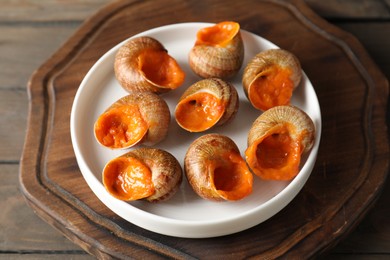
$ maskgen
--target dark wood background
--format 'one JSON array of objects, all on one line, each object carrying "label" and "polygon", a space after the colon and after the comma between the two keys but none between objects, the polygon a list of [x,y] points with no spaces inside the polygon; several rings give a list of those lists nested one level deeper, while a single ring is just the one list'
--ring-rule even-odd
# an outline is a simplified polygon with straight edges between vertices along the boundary
[{"label": "dark wood background", "polygon": [[[1,0],[0,5],[0,177],[1,213],[0,218],[0,258],[34,258],[39,259],[52,257],[71,258],[75,259],[90,258],[81,248],[71,242],[34,214],[33,210],[27,206],[19,190],[18,178],[19,162],[24,140],[28,107],[28,100],[26,86],[31,74],[73,34],[85,19],[110,1],[104,0],[28,0],[24,1],[10,0]],[[306,0],[307,4],[316,12],[331,23],[356,36],[386,76],[390,79],[390,0]],[[390,185],[388,181],[381,196],[360,224],[342,241],[324,257],[330,258],[355,259],[359,258],[384,259],[390,257]]]}]

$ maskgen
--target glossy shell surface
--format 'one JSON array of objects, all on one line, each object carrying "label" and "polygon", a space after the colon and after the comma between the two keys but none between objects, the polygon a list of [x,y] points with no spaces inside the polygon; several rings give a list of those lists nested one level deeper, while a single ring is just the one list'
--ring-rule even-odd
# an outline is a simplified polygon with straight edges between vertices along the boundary
[{"label": "glossy shell surface", "polygon": [[[116,78],[124,89],[129,92],[136,91],[150,91],[158,94],[167,92],[178,87],[184,82],[185,76],[184,72],[174,58],[168,55],[168,52],[160,42],[152,37],[143,36],[128,40],[119,49],[115,56],[114,69]],[[162,71],[163,75],[159,76]]]},{"label": "glossy shell surface", "polygon": [[[132,192],[131,188],[135,186],[142,186],[138,183],[143,183],[143,181],[137,181],[132,178],[127,170],[130,165],[120,166],[128,161],[135,161],[142,166],[137,165],[138,169],[143,166],[146,167],[146,172],[151,172],[151,187],[153,191],[151,195],[140,199],[144,199],[150,202],[157,202],[167,200],[173,196],[178,190],[182,181],[182,169],[176,158],[168,152],[160,149],[152,148],[139,148],[128,152],[121,156],[113,159],[107,163],[103,171],[103,183],[110,194],[119,199],[126,200],[126,197],[119,195],[122,193],[127,194],[127,193],[131,194]],[[118,191],[118,189],[125,189],[127,188],[131,189],[126,191]],[[136,177],[140,179],[141,172],[138,172]],[[150,178],[150,176],[145,176],[145,178]],[[122,185],[117,185],[119,181]]]},{"label": "glossy shell surface", "polygon": [[[156,94],[149,92],[135,92],[121,98],[115,102],[102,114],[99,117],[95,123],[94,127],[95,139],[103,146],[113,149],[119,149],[128,148],[141,143],[149,146],[157,144],[167,136],[170,120],[170,112],[166,101]],[[104,142],[104,138],[115,139],[114,143],[109,142],[109,145]],[[121,131],[122,139],[118,135],[118,131]],[[118,117],[118,111],[122,114]],[[115,140],[117,137],[123,140]],[[131,125],[136,127],[131,128]],[[135,135],[139,138],[134,138]],[[126,121],[130,123],[129,126]]]},{"label": "glossy shell surface", "polygon": [[249,195],[252,191],[253,179],[252,174],[247,167],[245,161],[241,156],[238,147],[229,137],[218,134],[208,134],[200,137],[191,144],[185,156],[184,163],[185,173],[188,181],[195,192],[201,197],[205,199],[214,201],[233,200],[240,200]]},{"label": "glossy shell surface", "polygon": [[[191,132],[201,132],[209,129],[215,126],[223,125],[234,119],[239,107],[239,100],[237,91],[233,85],[223,80],[216,78],[212,78],[208,79],[204,79],[197,82],[190,86],[182,95],[176,107],[176,122],[184,129]],[[212,95],[213,98],[209,103],[208,100],[199,100],[203,94]],[[202,121],[198,123],[208,122],[205,125],[199,126],[197,121]],[[198,114],[206,117],[199,118]],[[195,113],[191,116],[191,112]],[[213,114],[212,116],[207,113]]]},{"label": "glossy shell surface", "polygon": [[[230,22],[223,22],[214,26],[201,29],[197,35],[197,40],[189,54],[189,64],[192,70],[199,76],[205,78],[215,77],[225,79],[231,78],[237,74],[242,65],[244,57],[244,46],[240,31],[240,27],[238,23]],[[229,38],[219,43],[214,43],[214,36],[212,42],[202,39],[205,35],[220,32],[219,31],[228,30],[232,32]],[[219,30],[215,30],[216,26],[220,28]]]},{"label": "glossy shell surface", "polygon": [[293,178],[298,174],[301,155],[309,151],[312,147],[314,142],[315,130],[314,124],[310,117],[305,112],[298,108],[293,106],[278,106],[270,109],[261,114],[254,122],[248,134],[248,147],[245,153],[248,165],[254,173],[264,179],[283,180],[289,180]]},{"label": "glossy shell surface", "polygon": [[[263,111],[278,105],[289,105],[290,99],[293,91],[299,84],[301,80],[302,74],[300,62],[295,55],[288,51],[280,49],[271,49],[260,52],[249,61],[244,70],[242,78],[242,83],[245,94],[255,108]],[[275,81],[278,80],[272,87],[272,89],[267,89],[258,84],[261,80],[271,79]],[[286,73],[286,79],[282,78],[283,76],[274,75],[280,73]],[[265,104],[259,104],[258,98],[259,100]]]}]

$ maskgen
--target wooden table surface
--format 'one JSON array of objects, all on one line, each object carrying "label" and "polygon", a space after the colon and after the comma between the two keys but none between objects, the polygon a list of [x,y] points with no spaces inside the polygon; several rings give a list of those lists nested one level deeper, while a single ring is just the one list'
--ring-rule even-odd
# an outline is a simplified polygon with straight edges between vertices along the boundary
[{"label": "wooden table surface", "polygon": [[[25,202],[20,192],[18,178],[20,158],[24,141],[28,108],[27,83],[32,73],[46,60],[72,35],[83,22],[87,18],[109,2],[108,0],[27,0],[23,1],[13,0],[1,0],[0,5],[0,142],[0,194],[2,198],[0,202],[1,213],[0,218],[0,258],[18,258],[39,259],[52,257],[77,259],[92,258],[79,247],[71,242],[37,216]],[[324,19],[357,37],[385,75],[390,79],[390,0],[330,0],[326,1],[316,0],[306,0],[307,4]],[[388,180],[380,197],[357,227],[342,241],[327,253],[323,258],[362,259],[390,259],[390,185]],[[388,114],[387,122],[390,123]]]}]

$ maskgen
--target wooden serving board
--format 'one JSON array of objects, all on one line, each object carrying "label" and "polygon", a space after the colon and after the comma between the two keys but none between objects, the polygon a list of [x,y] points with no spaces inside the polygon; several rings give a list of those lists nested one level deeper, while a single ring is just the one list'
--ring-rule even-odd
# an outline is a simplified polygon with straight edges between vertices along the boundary
[{"label": "wooden serving board", "polygon": [[[22,191],[28,203],[40,216],[74,242],[90,253],[99,257],[174,258],[239,258],[260,256],[266,258],[305,256],[315,256],[333,246],[359,222],[378,196],[388,173],[389,149],[386,120],[388,82],[355,38],[324,21],[309,9],[302,0],[280,1],[275,0],[255,1],[188,1],[184,0],[136,1],[114,1],[84,23],[65,45],[34,73],[28,85],[30,107],[27,133],[20,169],[20,182]],[[104,53],[123,40],[142,31],[169,24],[188,22],[218,22],[225,20],[236,20],[242,28],[265,38],[297,55],[319,98],[323,121],[322,137],[317,162],[310,178],[300,193],[287,207],[270,219],[248,230],[228,236],[204,239],[188,239],[165,236],[142,229],[118,217],[101,203],[86,184],[77,165],[70,138],[70,113],[73,99],[80,83],[90,68]]]}]

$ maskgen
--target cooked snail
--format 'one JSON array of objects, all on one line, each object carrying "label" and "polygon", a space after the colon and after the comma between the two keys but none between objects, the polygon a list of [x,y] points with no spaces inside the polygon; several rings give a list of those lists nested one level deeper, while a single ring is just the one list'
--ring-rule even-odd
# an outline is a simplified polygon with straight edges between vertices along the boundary
[{"label": "cooked snail", "polygon": [[237,22],[225,21],[217,24],[211,27],[204,28],[198,31],[197,35],[197,39],[189,54],[189,65],[194,72],[201,77],[205,78],[216,77],[224,79],[230,78],[237,74],[242,65],[244,56],[244,47],[240,32],[240,26]]},{"label": "cooked snail", "polygon": [[184,81],[186,75],[174,58],[169,55],[163,45],[155,39],[150,37],[145,36],[131,39],[122,46],[119,49],[115,57],[114,68],[115,74],[117,79],[123,88],[129,92],[136,91],[150,91],[158,94],[161,93],[167,92],[180,86]]},{"label": "cooked snail", "polygon": [[121,200],[130,201],[144,199],[150,202],[164,201],[172,197],[178,191],[182,178],[182,170],[180,164],[174,156],[164,150],[152,148],[137,148],[123,155],[109,161],[104,168],[102,176],[104,186],[111,195]]},{"label": "cooked snail", "polygon": [[202,132],[216,125],[222,125],[232,120],[236,114],[239,104],[238,95],[234,86],[229,83],[217,78],[202,79],[190,86],[183,94],[176,107],[175,116],[177,123],[184,129],[191,132]]},{"label": "cooked snail", "polygon": [[296,56],[286,50],[276,49],[271,49],[259,53],[248,63],[244,70],[242,81],[245,94],[253,106],[257,109],[264,111],[272,107],[280,105],[288,105],[294,89],[299,85],[302,74],[300,63]]},{"label": "cooked snail", "polygon": [[290,180],[298,174],[301,157],[303,153],[307,152],[312,148],[314,141],[315,128],[312,120],[305,112],[298,108],[293,106],[277,106],[266,111],[255,120],[248,134],[248,147],[245,153],[247,163],[251,171],[263,179],[270,180]]},{"label": "cooked snail", "polygon": [[242,199],[249,195],[252,191],[253,177],[240,153],[236,144],[229,137],[218,134],[207,134],[196,139],[190,146],[185,156],[184,163],[184,168],[188,181],[195,192],[204,199],[216,201],[228,200],[229,201],[234,201]]},{"label": "cooked snail", "polygon": [[148,145],[153,145],[163,140],[167,136],[170,119],[170,112],[167,103],[159,96],[150,92],[134,92],[114,102],[104,113],[100,115],[95,123],[94,128],[95,137],[100,144],[111,149],[115,149],[128,148],[141,143]]}]

